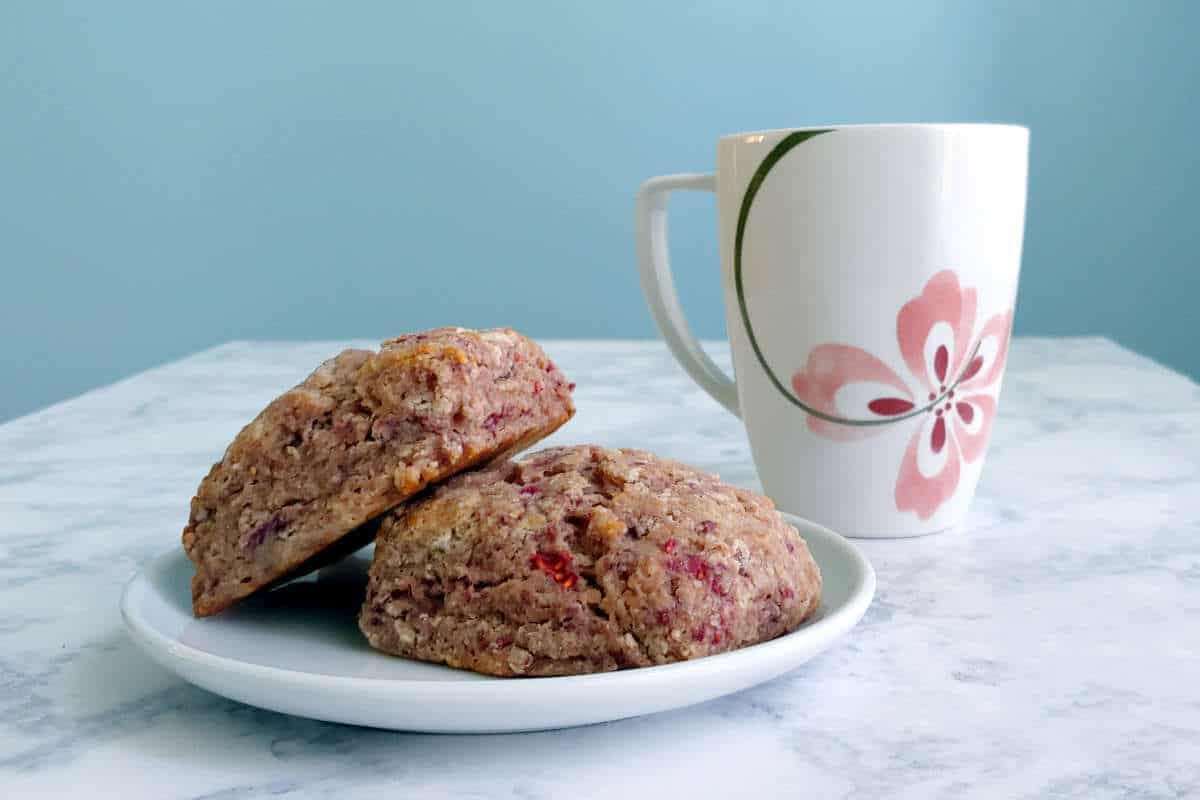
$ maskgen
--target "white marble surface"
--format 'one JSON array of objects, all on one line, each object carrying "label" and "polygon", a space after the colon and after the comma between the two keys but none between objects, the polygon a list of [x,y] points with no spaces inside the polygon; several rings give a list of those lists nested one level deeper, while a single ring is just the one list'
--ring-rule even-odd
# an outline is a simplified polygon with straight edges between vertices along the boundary
[{"label": "white marble surface", "polygon": [[[164,798],[361,797],[583,798],[625,796],[735,796],[841,798],[1132,798],[1200,796],[1200,387],[1103,339],[1019,340],[1014,346],[992,450],[967,532],[924,539],[860,543],[878,570],[879,592],[863,623],[842,643],[804,668],[759,688],[679,712],[568,731],[485,737],[407,735],[325,724],[241,706],[180,682],[137,652],[121,628],[116,604],[122,585],[142,561],[176,544],[192,489],[228,439],[262,404],[339,346],[333,343],[231,343],[0,426],[0,797]],[[754,486],[748,447],[738,423],[692,386],[659,344],[552,342],[546,348],[578,383],[579,416],[554,439],[645,446]]]}]

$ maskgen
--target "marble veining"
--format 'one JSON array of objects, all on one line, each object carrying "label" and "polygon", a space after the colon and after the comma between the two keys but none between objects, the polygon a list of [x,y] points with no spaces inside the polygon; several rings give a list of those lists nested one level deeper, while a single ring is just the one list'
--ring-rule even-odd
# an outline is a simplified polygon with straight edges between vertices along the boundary
[{"label": "marble veining", "polygon": [[[1200,796],[1200,386],[1101,338],[1015,341],[989,459],[967,531],[924,539],[860,542],[878,571],[879,593],[859,629],[801,670],[739,695],[672,713],[567,731],[482,737],[399,734],[321,723],[243,706],[184,684],[142,656],[125,635],[116,610],[120,589],[141,562],[177,544],[192,490],[231,436],[269,399],[346,343],[231,342],[0,426],[0,796],[153,798],[356,797],[592,798],[630,796],[877,798],[1166,798]],[[546,347],[578,384],[579,415],[552,440],[647,447],[756,487],[749,449],[740,424],[691,384],[657,342],[557,342]],[[715,343],[710,349],[727,366],[728,349]]]}]

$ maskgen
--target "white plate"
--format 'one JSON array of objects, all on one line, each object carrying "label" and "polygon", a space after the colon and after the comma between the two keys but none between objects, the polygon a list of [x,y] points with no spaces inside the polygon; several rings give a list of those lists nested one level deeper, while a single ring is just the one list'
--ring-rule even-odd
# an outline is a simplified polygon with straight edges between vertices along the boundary
[{"label": "white plate", "polygon": [[321,572],[249,600],[217,617],[198,620],[191,615],[189,585],[192,567],[179,549],[158,557],[128,583],[122,599],[122,615],[134,640],[157,662],[200,687],[254,706],[323,720],[399,730],[438,732],[506,732],[565,727],[614,720],[687,706],[751,687],[800,666],[858,623],[874,595],[875,577],[872,567],[853,545],[833,532],[802,519],[784,515],[801,530],[824,576],[823,604],[815,618],[785,637],[732,652],[676,664],[573,677],[500,679],[385,655],[371,649],[357,629],[356,616],[363,594],[369,550]]}]

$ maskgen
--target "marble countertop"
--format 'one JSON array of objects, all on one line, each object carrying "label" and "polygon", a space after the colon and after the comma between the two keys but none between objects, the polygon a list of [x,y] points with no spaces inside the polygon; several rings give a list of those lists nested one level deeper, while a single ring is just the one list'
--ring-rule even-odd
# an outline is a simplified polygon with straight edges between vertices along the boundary
[{"label": "marble countertop", "polygon": [[[574,798],[671,795],[843,798],[1132,798],[1200,796],[1200,386],[1101,338],[1015,341],[989,460],[966,532],[921,539],[859,542],[878,572],[878,596],[858,629],[807,666],[761,687],[685,710],[574,730],[476,737],[402,734],[320,723],[247,707],[185,684],[143,657],[125,634],[116,608],[121,588],[141,563],[176,544],[193,488],[238,428],[271,398],[344,343],[229,343],[0,426],[0,796],[100,798],[384,797]],[[659,343],[548,342],[546,349],[578,383],[579,416],[551,441],[647,447],[756,487],[747,441],[739,423],[690,383]],[[728,364],[723,344],[711,350]]]}]

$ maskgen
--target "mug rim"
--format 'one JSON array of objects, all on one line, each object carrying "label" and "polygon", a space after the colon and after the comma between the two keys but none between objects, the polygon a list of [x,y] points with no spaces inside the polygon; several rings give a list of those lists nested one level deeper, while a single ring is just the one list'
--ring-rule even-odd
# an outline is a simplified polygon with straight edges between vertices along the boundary
[{"label": "mug rim", "polygon": [[958,122],[954,123],[863,123],[819,125],[746,131],[727,134],[718,137],[718,142],[730,142],[751,137],[763,137],[798,132],[854,130],[907,130],[958,131],[1004,129],[1029,135],[1030,130],[1028,126],[1011,123],[987,123]]}]

